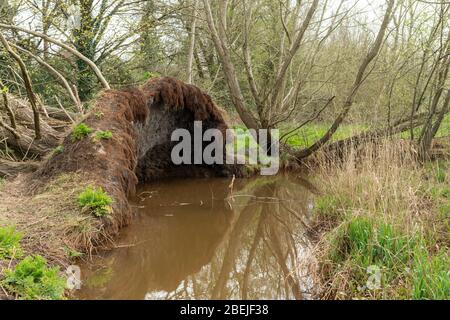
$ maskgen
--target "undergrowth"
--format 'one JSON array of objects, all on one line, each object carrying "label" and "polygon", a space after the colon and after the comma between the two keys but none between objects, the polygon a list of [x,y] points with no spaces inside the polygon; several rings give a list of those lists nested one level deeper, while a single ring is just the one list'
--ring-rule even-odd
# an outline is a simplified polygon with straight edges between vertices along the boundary
[{"label": "undergrowth", "polygon": [[20,260],[24,255],[21,245],[21,241],[23,237],[22,233],[18,232],[12,225],[7,227],[0,227],[0,267],[3,261],[10,265],[18,261],[14,268],[0,269],[0,286],[11,295],[18,299],[33,300],[47,300],[64,299],[65,280],[60,274],[58,267],[49,268],[45,259],[39,255],[27,256],[22,260]]},{"label": "undergrowth", "polygon": [[448,181],[449,171],[448,162],[429,165],[423,167],[417,164],[404,146],[389,142],[382,146],[362,146],[359,155],[350,150],[341,164],[323,162],[318,182],[325,193],[316,199],[315,208],[315,222],[320,234],[317,246],[317,267],[318,297],[332,299],[450,299],[449,247],[450,241],[449,226],[450,204]]},{"label": "undergrowth", "polygon": [[59,267],[48,268],[46,260],[37,254],[36,256],[28,256],[16,265],[14,269],[7,269],[4,272],[4,278],[0,283],[11,293],[15,294],[17,298],[28,300],[54,300],[63,299],[66,285],[64,278],[59,275]]}]

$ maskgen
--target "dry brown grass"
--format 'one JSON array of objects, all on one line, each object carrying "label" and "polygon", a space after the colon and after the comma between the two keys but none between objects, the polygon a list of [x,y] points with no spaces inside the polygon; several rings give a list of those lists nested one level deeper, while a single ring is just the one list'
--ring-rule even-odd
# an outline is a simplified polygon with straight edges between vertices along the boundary
[{"label": "dry brown grass", "polygon": [[424,218],[425,213],[422,209],[427,206],[422,205],[424,200],[419,191],[423,188],[424,182],[423,178],[426,174],[426,170],[415,161],[415,152],[407,142],[399,141],[386,141],[379,144],[368,143],[361,146],[356,150],[349,147],[345,152],[344,158],[339,162],[322,161],[318,168],[319,182],[324,189],[326,193],[341,195],[347,200],[351,202],[356,214],[370,215],[375,214],[391,221],[400,220],[403,225],[411,226],[411,222]]},{"label": "dry brown grass", "polygon": [[50,182],[42,192],[36,195],[30,195],[26,183],[30,177],[22,176],[12,181],[5,182],[0,190],[0,226],[13,225],[25,235],[21,244],[27,254],[40,254],[53,264],[64,266],[68,264],[72,255],[77,252],[90,252],[95,248],[91,240],[98,237],[97,233],[102,231],[102,224],[100,220],[87,213],[81,211],[77,202],[78,195],[91,183],[88,177],[74,173],[62,175]]}]

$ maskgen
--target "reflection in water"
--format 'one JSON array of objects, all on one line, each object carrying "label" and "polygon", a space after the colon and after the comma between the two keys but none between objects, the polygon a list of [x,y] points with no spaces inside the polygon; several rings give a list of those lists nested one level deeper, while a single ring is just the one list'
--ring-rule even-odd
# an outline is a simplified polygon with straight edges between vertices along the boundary
[{"label": "reflection in water", "polygon": [[143,186],[138,192],[138,197],[132,200],[139,209],[133,224],[123,230],[116,249],[104,254],[82,270],[83,289],[78,296],[82,299],[213,299],[306,299],[312,284],[303,265],[308,253],[308,244],[305,234],[312,201],[312,194],[300,178],[283,176],[236,181],[230,194],[230,180],[220,179],[169,181]]}]

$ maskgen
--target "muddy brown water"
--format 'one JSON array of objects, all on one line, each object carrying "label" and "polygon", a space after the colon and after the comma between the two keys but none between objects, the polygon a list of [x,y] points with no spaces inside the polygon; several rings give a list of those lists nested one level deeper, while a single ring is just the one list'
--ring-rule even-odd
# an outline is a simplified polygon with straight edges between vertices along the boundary
[{"label": "muddy brown water", "polygon": [[196,179],[167,181],[141,186],[132,202],[137,209],[137,215],[130,226],[123,229],[114,249],[101,254],[88,264],[84,265],[81,270],[82,288],[76,294],[79,299],[294,299],[309,298],[313,284],[307,268],[310,247],[305,226],[310,218],[314,194],[310,184],[303,178],[293,174],[284,176],[236,180],[230,193],[230,179]]}]

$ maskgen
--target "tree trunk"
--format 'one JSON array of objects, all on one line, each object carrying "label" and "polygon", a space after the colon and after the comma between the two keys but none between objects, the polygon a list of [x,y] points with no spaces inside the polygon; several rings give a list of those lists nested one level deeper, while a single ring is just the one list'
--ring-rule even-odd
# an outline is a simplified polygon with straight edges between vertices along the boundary
[{"label": "tree trunk", "polygon": [[197,15],[197,10],[198,0],[194,0],[193,9],[193,16],[190,30],[189,45],[188,53],[187,70],[187,82],[192,85],[193,75],[193,61],[194,57],[195,41],[196,26],[197,20],[196,13]]}]

